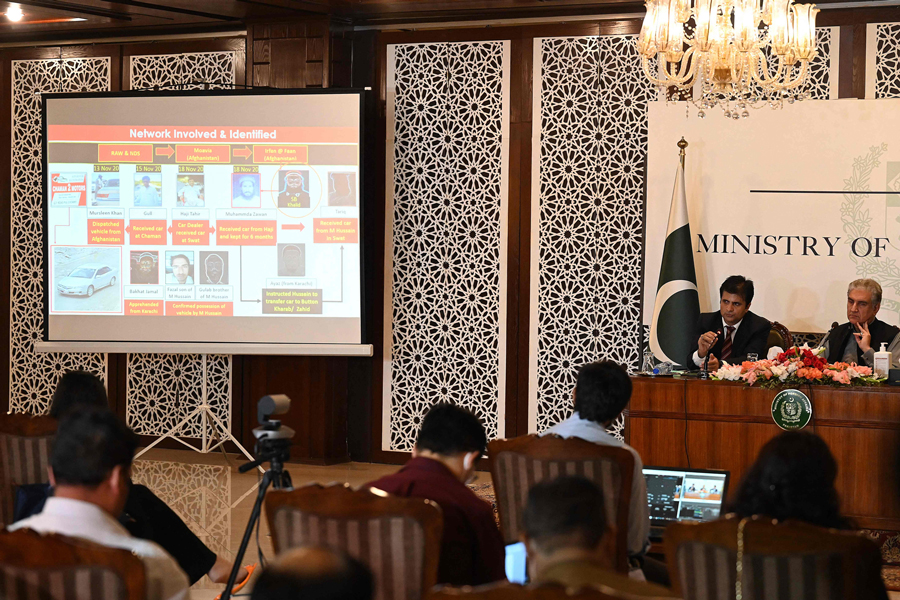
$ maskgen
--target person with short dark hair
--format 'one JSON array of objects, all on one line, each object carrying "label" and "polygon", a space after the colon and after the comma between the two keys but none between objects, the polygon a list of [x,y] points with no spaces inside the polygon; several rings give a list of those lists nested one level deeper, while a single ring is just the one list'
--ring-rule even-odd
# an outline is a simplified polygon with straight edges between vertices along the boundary
[{"label": "person with short dark hair", "polygon": [[720,287],[720,310],[701,314],[691,338],[694,342],[685,364],[690,368],[700,368],[708,356],[708,367],[710,371],[718,370],[722,362],[737,364],[746,360],[748,354],[756,354],[758,359],[765,359],[768,346],[768,338],[771,328],[771,322],[749,310],[754,296],[754,286],[752,281],[740,275],[734,275],[727,278]]},{"label": "person with short dark hair", "polygon": [[477,585],[505,579],[505,548],[490,505],[478,498],[465,484],[473,475],[477,462],[486,449],[487,439],[483,426],[477,417],[469,411],[450,404],[436,404],[424,417],[411,460],[398,472],[372,482],[366,485],[398,496],[424,498],[435,501],[441,507],[443,514],[443,536],[438,571],[438,583],[457,585]]},{"label": "person with short dark hair", "polygon": [[250,600],[371,600],[374,592],[373,579],[369,570],[364,564],[341,551],[323,546],[306,546],[289,549],[277,557],[270,567],[266,568],[255,582]]},{"label": "person with short dark hair", "polygon": [[129,492],[131,465],[138,438],[107,409],[79,405],[79,410],[63,415],[51,455],[49,474],[55,493],[46,502],[41,513],[10,525],[9,530],[26,528],[42,533],[55,533],[87,540],[104,546],[129,550],[144,561],[148,600],[179,600],[189,597],[189,583],[186,575],[171,556],[155,543],[133,537],[116,519],[124,509]]},{"label": "person with short dark hair", "polygon": [[615,536],[608,527],[604,497],[597,485],[582,477],[566,476],[535,484],[529,491],[523,516],[524,542],[527,549],[529,574],[533,584],[557,583],[573,589],[596,585],[605,585],[617,591],[642,596],[670,596],[669,591],[663,587],[633,580],[615,571]]},{"label": "person with short dark hair", "polygon": [[[184,522],[168,505],[145,486],[132,483],[129,487],[126,503],[123,510],[119,515],[119,520],[134,537],[155,542],[170,554],[187,575],[191,584],[196,583],[206,574],[214,583],[226,583],[234,563],[215,554]],[[86,371],[67,371],[60,379],[54,392],[49,415],[60,420],[70,414],[92,409],[108,409],[107,394],[104,384],[97,375]],[[53,491],[50,484],[29,484],[18,487],[14,522],[40,513]],[[237,589],[244,586],[249,580],[255,565],[240,568]]]},{"label": "person with short dark hair", "polygon": [[542,435],[554,434],[566,438],[579,438],[598,444],[624,448],[630,451],[634,457],[634,467],[629,514],[627,544],[629,556],[636,560],[643,556],[649,547],[649,534],[650,526],[646,484],[642,471],[643,467],[640,455],[632,448],[608,432],[608,428],[627,407],[632,391],[632,382],[624,368],[612,361],[599,361],[582,366],[579,370],[573,395],[574,401],[574,413],[567,419],[545,431]]},{"label": "person with short dark hair", "polygon": [[102,381],[95,374],[82,370],[72,370],[62,375],[52,396],[50,410],[50,416],[56,419],[60,419],[74,408],[78,406],[87,407],[108,408],[107,391]]}]

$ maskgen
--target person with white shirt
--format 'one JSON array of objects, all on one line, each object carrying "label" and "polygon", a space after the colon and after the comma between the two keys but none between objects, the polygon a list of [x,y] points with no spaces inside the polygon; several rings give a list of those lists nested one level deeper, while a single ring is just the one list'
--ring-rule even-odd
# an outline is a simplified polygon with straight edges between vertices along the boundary
[{"label": "person with white shirt", "polygon": [[749,311],[754,295],[753,281],[739,275],[734,275],[727,278],[720,287],[720,311],[701,314],[691,339],[696,340],[693,344],[686,364],[690,369],[701,368],[708,355],[708,370],[711,372],[719,369],[723,361],[733,365],[746,361],[748,354],[756,354],[758,359],[765,359],[768,346],[768,338],[771,328],[770,321]]},{"label": "person with white shirt", "polygon": [[634,458],[634,467],[628,523],[627,546],[629,558],[639,563],[649,547],[650,519],[646,483],[642,470],[643,466],[641,458],[637,451],[608,432],[608,428],[627,407],[632,391],[632,383],[624,368],[612,361],[600,361],[582,366],[579,371],[573,392],[574,412],[571,417],[546,430],[542,435],[554,434],[566,438],[580,438],[597,444],[624,448],[631,452]]},{"label": "person with white shirt", "polygon": [[200,207],[204,206],[204,201],[202,189],[198,186],[193,178],[187,178],[187,184],[180,190],[179,197],[182,206],[187,207]]},{"label": "person with white shirt", "polygon": [[87,540],[108,547],[125,549],[142,559],[145,568],[147,600],[184,600],[190,597],[188,577],[171,556],[155,543],[133,537],[116,519],[123,511],[129,491],[131,465],[138,439],[110,410],[86,407],[64,417],[59,425],[51,456],[50,479],[55,495],[47,500],[41,513],[8,526],[9,530],[30,529],[40,533],[54,533]]}]

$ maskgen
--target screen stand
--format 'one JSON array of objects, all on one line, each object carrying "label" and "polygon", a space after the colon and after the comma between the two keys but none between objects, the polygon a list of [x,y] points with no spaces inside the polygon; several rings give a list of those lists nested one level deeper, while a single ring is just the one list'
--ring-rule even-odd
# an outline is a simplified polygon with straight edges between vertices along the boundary
[{"label": "screen stand", "polygon": [[[233,465],[224,448],[225,442],[230,441],[235,444],[238,448],[249,460],[254,461],[253,457],[232,434],[230,430],[214,412],[208,402],[207,373],[208,375],[207,353],[202,355],[202,374],[201,403],[179,422],[134,456],[135,460],[140,457],[165,439],[173,439],[193,450],[200,453],[209,453],[219,448],[231,468]],[[185,441],[177,436],[188,422],[198,416],[201,416],[201,443],[199,447]],[[231,402],[229,398],[229,414],[231,409]],[[260,465],[259,470],[264,473],[264,469]]]}]

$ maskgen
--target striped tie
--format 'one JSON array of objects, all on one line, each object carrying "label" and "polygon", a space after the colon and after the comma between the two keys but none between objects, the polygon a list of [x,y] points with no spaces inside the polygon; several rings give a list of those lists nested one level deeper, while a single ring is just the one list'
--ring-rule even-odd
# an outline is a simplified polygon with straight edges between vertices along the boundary
[{"label": "striped tie", "polygon": [[721,360],[726,360],[731,357],[732,353],[733,342],[732,339],[735,328],[734,326],[726,326],[726,337],[721,354]]}]

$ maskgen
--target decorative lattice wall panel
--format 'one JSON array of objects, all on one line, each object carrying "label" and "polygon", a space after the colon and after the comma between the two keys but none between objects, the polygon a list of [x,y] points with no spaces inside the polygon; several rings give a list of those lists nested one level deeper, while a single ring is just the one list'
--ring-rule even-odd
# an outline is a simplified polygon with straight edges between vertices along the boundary
[{"label": "decorative lattice wall panel", "polygon": [[900,23],[880,23],[867,25],[867,84],[866,97],[882,99],[887,98],[900,98]]},{"label": "decorative lattice wall panel", "polygon": [[10,381],[9,407],[11,411],[38,414],[46,412],[58,379],[68,369],[86,369],[106,379],[106,355],[92,353],[68,353],[38,354],[33,351],[35,341],[41,338],[43,325],[43,254],[41,112],[41,93],[103,91],[110,90],[110,61],[108,57],[12,61],[12,103],[11,262]]},{"label": "decorative lattice wall panel", "polygon": [[[643,200],[648,134],[647,106],[659,95],[643,75],[634,35],[539,39],[535,42],[533,159],[532,222],[532,298],[529,404],[529,431],[542,431],[570,415],[576,371],[581,364],[603,359],[613,360],[632,369],[640,368],[642,338],[646,339],[641,317],[643,228],[645,220]],[[819,54],[812,65],[811,96],[816,99],[836,98],[836,82],[831,79],[831,64],[836,63],[836,29],[818,29]],[[619,420],[613,431],[620,433],[625,422]],[[722,118],[717,113],[706,118]]]},{"label": "decorative lattice wall panel", "polygon": [[[162,435],[178,424],[202,401],[203,385],[202,356],[198,354],[179,355],[171,354],[128,354],[127,366],[126,414],[128,423],[137,433],[145,435]],[[235,82],[235,51],[133,56],[130,62],[130,79],[132,89],[177,87],[181,89],[202,88],[204,83],[209,83],[211,88],[231,87]],[[231,383],[232,358],[226,355],[208,355],[207,360],[207,399],[214,413],[231,430]],[[198,438],[202,436],[202,417],[198,414],[181,429],[179,436]]]},{"label": "decorative lattice wall panel", "polygon": [[207,83],[211,89],[231,88],[235,81],[235,52],[212,52],[154,55],[140,55],[132,56],[130,62],[130,74],[131,90],[177,87],[181,89],[202,89]]},{"label": "decorative lattice wall panel", "polygon": [[385,373],[383,449],[408,451],[412,448],[421,418],[435,402],[449,402],[468,408],[482,418],[490,438],[503,435],[505,322],[505,269],[508,142],[508,42],[396,45],[388,48],[388,127],[387,154],[390,158],[387,176],[388,219],[386,263]]},{"label": "decorative lattice wall panel", "polygon": [[[230,468],[226,466],[190,464],[180,462],[137,460],[133,462],[132,481],[147,487],[171,508],[203,543],[220,557],[232,557],[231,534],[232,483]],[[214,584],[204,576],[191,589],[221,589],[221,585]]]}]

